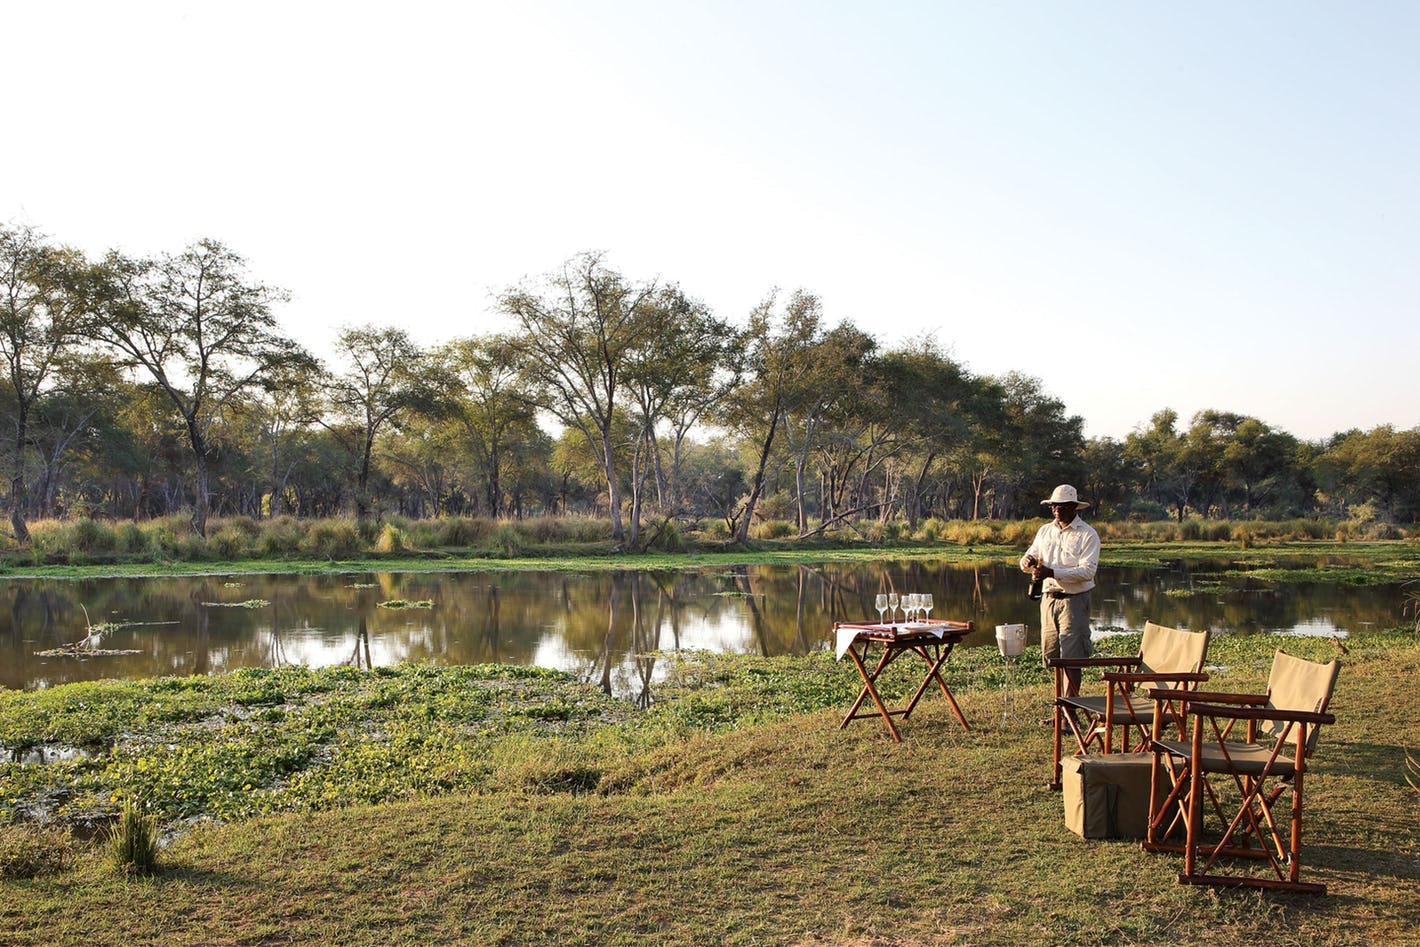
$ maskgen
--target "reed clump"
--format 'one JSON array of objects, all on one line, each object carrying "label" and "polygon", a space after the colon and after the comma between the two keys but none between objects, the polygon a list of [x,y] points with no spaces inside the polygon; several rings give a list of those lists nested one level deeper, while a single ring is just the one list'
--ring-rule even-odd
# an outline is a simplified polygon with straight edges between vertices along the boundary
[{"label": "reed clump", "polygon": [[122,809],[108,837],[108,851],[112,865],[121,874],[148,876],[156,873],[158,866],[158,831],[156,819],[144,811],[141,805],[130,798],[125,798]]}]

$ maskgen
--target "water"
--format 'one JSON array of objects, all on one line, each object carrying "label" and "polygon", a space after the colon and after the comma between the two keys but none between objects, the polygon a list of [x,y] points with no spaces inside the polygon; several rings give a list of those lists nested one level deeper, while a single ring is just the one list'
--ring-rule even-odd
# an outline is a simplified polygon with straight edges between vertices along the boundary
[{"label": "water", "polygon": [[[640,696],[658,672],[651,651],[697,649],[777,655],[832,648],[833,621],[874,619],[873,595],[882,588],[934,593],[933,617],[974,621],[980,630],[965,644],[994,647],[995,624],[1025,623],[1030,643],[1039,642],[1038,606],[1024,597],[1026,580],[1011,563],[972,567],[933,562],[746,567],[580,574],[522,572],[465,574],[371,573],[315,577],[295,575],[72,580],[46,579],[0,581],[0,687],[33,689],[82,680],[200,674],[287,664],[380,666],[409,661],[440,664],[496,662],[560,667],[621,696]],[[1144,621],[1231,634],[1359,634],[1402,624],[1405,596],[1400,586],[1267,585],[1224,574],[1227,563],[1176,563],[1155,569],[1103,568],[1092,598],[1092,622],[1098,635],[1143,629]],[[37,654],[72,645],[85,637],[91,624],[119,623],[91,644],[98,654]],[[379,606],[390,599],[429,600],[434,607],[396,610]],[[237,607],[254,599],[268,605]]]}]

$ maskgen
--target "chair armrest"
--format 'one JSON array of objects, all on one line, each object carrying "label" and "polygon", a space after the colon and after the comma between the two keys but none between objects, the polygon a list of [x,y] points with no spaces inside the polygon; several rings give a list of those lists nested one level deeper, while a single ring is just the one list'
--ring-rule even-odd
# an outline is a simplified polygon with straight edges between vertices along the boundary
[{"label": "chair armrest", "polygon": [[1277,720],[1287,722],[1318,724],[1335,724],[1335,718],[1333,714],[1323,712],[1293,711],[1262,707],[1228,707],[1205,703],[1193,702],[1190,708],[1197,716],[1219,717],[1226,719],[1257,720]]},{"label": "chair armrest", "polygon": [[1222,692],[1211,692],[1165,688],[1146,688],[1146,696],[1155,700],[1179,700],[1191,703],[1206,702],[1217,704],[1223,704],[1247,706],[1265,704],[1269,697],[1265,694],[1245,694]]},{"label": "chair armrest", "polygon": [[1111,682],[1129,683],[1162,682],[1201,682],[1209,680],[1208,672],[1139,673],[1135,672],[1105,672],[1102,676],[1103,680]]},{"label": "chair armrest", "polygon": [[1141,659],[1136,657],[1106,657],[1079,659],[1053,658],[1046,661],[1048,667],[1079,668],[1115,666],[1120,667],[1139,666]]}]

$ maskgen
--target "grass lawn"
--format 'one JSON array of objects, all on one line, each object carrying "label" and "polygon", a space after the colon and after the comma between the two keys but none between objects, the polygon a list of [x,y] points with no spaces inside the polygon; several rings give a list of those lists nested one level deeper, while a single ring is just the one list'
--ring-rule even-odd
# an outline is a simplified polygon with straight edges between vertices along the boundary
[{"label": "grass lawn", "polygon": [[[484,775],[441,792],[370,804],[321,805],[313,796],[292,797],[289,809],[190,825],[161,855],[162,871],[148,879],[117,875],[97,848],[80,848],[62,872],[0,880],[0,943],[18,945],[343,943],[378,944],[1420,944],[1420,795],[1405,783],[1405,753],[1420,750],[1420,637],[1392,631],[1348,642],[1333,709],[1340,722],[1324,731],[1308,780],[1304,879],[1327,883],[1327,897],[1190,888],[1175,883],[1180,857],[1144,854],[1133,841],[1085,841],[1065,830],[1060,795],[1046,790],[1050,734],[1035,723],[1047,709],[1044,675],[1021,668],[1021,721],[1002,722],[999,659],[990,653],[954,655],[949,678],[974,729],[963,732],[942,700],[927,697],[894,745],[876,720],[837,727],[853,670],[825,655],[772,659],[691,655],[656,709],[536,739],[508,729],[465,764]],[[1264,683],[1273,641],[1214,639],[1212,690],[1254,690]],[[0,704],[5,740],[58,714],[52,696],[10,694]],[[362,770],[328,769],[330,783],[372,784],[376,767],[405,765],[361,751]],[[1333,643],[1292,638],[1281,645],[1303,657],[1330,658]],[[349,746],[333,735],[307,765],[324,767]],[[288,692],[273,726],[289,726],[299,699]],[[438,713],[443,697],[424,725],[442,732],[456,726]],[[362,729],[397,731],[387,715]],[[343,726],[323,702],[332,735]],[[394,713],[362,697],[371,714]]]}]

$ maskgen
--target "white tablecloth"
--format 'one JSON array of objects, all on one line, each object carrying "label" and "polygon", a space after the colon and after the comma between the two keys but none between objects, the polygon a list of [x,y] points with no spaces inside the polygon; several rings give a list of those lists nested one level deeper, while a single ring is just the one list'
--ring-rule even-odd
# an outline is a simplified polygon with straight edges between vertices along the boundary
[{"label": "white tablecloth", "polygon": [[915,623],[893,623],[885,624],[841,626],[836,629],[836,659],[841,660],[855,641],[861,636],[876,633],[910,631],[916,634],[929,633],[940,639],[944,638],[949,630],[953,627],[945,624],[913,622]]}]

